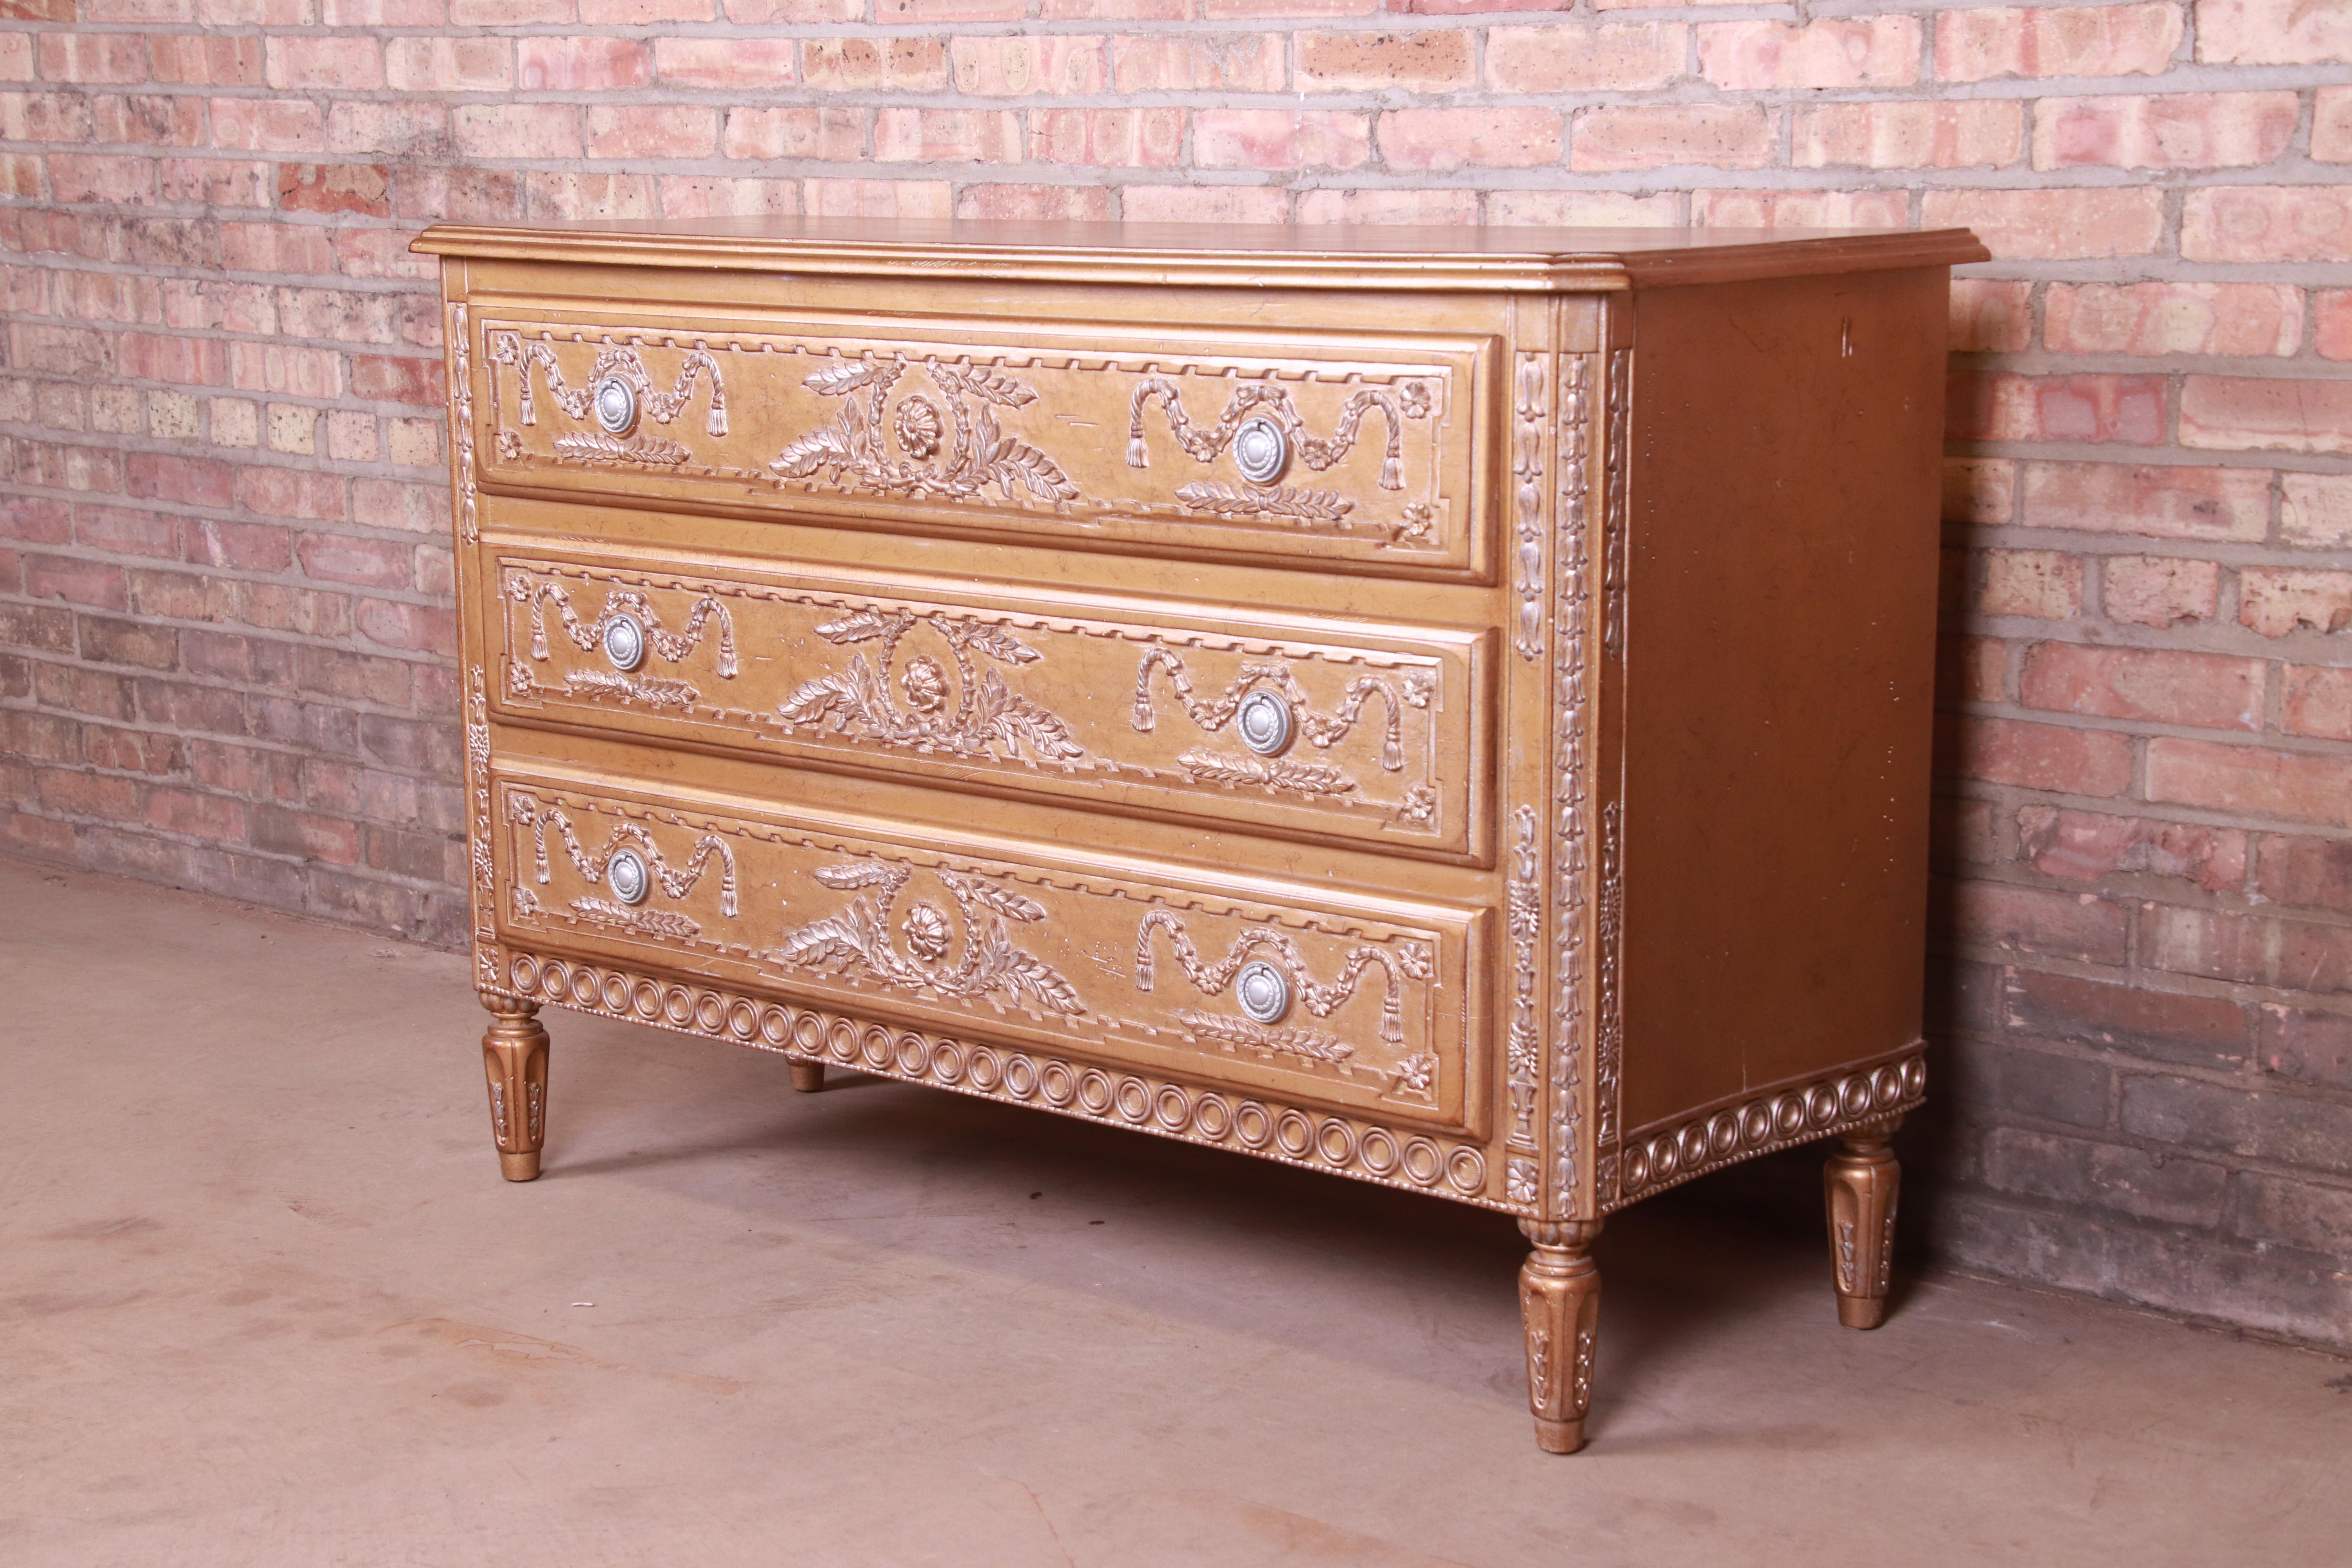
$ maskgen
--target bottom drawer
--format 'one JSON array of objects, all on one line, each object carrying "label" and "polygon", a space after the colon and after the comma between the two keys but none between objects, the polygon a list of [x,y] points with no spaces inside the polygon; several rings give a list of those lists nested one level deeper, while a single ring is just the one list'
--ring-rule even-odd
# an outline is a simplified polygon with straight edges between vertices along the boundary
[{"label": "bottom drawer", "polygon": [[1028,1043],[1090,1059],[1475,1135],[1487,1100],[1483,1026],[1483,910],[1328,891],[1252,878],[1216,878],[1146,861],[651,786],[543,764],[492,763],[499,933],[531,952],[593,955],[873,1017],[922,1023],[968,1039]]}]

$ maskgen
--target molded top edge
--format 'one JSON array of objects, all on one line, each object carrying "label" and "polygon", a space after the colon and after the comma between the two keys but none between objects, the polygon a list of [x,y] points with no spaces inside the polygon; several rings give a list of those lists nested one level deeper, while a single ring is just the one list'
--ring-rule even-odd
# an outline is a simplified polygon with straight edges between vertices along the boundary
[{"label": "molded top edge", "polygon": [[1968,229],[1744,229],[1129,224],[804,217],[764,217],[676,221],[600,221],[527,226],[434,225],[412,243],[413,250],[448,257],[739,270],[1218,284],[1229,286],[1542,290],[1613,289],[1804,274],[1949,265],[1988,259],[1990,254]]}]

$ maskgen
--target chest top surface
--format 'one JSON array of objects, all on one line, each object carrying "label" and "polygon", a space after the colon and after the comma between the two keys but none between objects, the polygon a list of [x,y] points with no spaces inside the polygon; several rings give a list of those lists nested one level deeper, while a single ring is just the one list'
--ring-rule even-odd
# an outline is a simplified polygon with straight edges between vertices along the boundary
[{"label": "chest top surface", "polygon": [[1911,267],[1939,267],[1986,259],[1989,254],[1968,230],[1612,228],[1077,223],[803,216],[678,220],[603,220],[517,226],[439,224],[425,231],[413,248],[446,257],[887,275],[956,273],[976,278],[1185,282],[1297,288],[1584,290]]}]

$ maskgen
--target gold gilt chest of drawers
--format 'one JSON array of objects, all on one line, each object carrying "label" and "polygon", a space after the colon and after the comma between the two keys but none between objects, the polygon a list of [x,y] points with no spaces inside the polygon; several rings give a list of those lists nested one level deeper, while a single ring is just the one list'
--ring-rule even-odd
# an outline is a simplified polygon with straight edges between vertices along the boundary
[{"label": "gold gilt chest of drawers", "polygon": [[1920,1023],[1938,454],[1948,266],[1985,254],[1964,231],[1822,235],[806,222],[431,229],[417,246],[444,258],[475,958],[494,1132],[509,1178],[536,1175],[547,1114],[548,1004],[782,1052],[806,1089],[833,1064],[1508,1212],[1533,1243],[1519,1281],[1538,1439],[1560,1453],[1580,1446],[1599,1301],[1591,1243],[1612,1210],[1727,1163],[1811,1139],[1839,1140],[1825,1179],[1840,1316],[1867,1328],[1883,1310],[1897,1171],[1886,1138],[1925,1089]]}]

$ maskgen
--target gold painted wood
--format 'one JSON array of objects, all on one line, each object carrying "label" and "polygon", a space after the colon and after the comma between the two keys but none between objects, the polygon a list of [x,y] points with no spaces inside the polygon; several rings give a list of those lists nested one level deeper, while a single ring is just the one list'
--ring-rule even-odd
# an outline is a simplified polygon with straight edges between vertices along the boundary
[{"label": "gold painted wood", "polygon": [[1941,267],[1988,258],[1969,230],[1578,229],[1483,226],[1202,225],[839,218],[801,216],[651,222],[603,221],[529,227],[442,224],[428,228],[412,248],[446,257],[912,279],[955,279],[1348,291],[1426,289],[1484,293],[1595,291],[1919,266]]},{"label": "gold painted wood", "polygon": [[[1057,593],[1043,595],[896,574],[887,578],[732,560],[695,564],[594,553],[500,551],[491,559],[501,594],[495,711],[621,732],[724,745],[799,762],[887,771],[950,786],[979,784],[1087,805],[1171,812],[1273,831],[1362,840],[1399,853],[1489,860],[1493,634]],[[1245,742],[1241,708],[1253,699],[1289,716],[1291,740],[1269,754]],[[614,662],[615,628],[630,666]]]},{"label": "gold painted wood", "polygon": [[1602,1216],[1663,1188],[1795,1142],[1842,1139],[1824,1177],[1842,1321],[1866,1327],[1884,1314],[1896,1171],[1885,1134],[1925,1096],[1914,951],[1926,869],[1924,781],[1930,617],[1857,608],[1930,601],[1943,268],[1984,254],[1964,232],[1775,235],[800,221],[436,229],[416,246],[445,262],[472,925],[494,1132],[509,1179],[535,1175],[545,1137],[546,1004],[782,1053],[803,1092],[833,1065],[1505,1211],[1533,1244],[1520,1279],[1532,1411],[1543,1447],[1572,1452],[1590,1415]]},{"label": "gold painted wood", "polygon": [[482,1044],[495,1138],[504,1175],[510,1181],[530,1181],[538,1176],[543,1140],[550,1037],[536,1016],[539,1008],[530,1002],[497,997],[485,999],[492,1017]]},{"label": "gold painted wood", "polygon": [[[694,311],[501,300],[474,315],[475,455],[483,486],[583,498],[731,505],[868,526],[961,529],[1139,550],[1237,551],[1279,563],[1328,560],[1423,574],[1484,574],[1484,535],[1469,526],[1496,366],[1494,340],[1434,334],[1140,329],[1099,323],[1014,326],[993,320]],[[1252,420],[1278,430],[1282,459],[1261,483],[1244,475],[1240,437]]]},{"label": "gold painted wood", "polygon": [[1590,1406],[1600,1302],[1601,1279],[1590,1250],[1601,1227],[1599,1222],[1554,1225],[1522,1224],[1534,1247],[1521,1270],[1520,1284],[1530,1403],[1539,1447],[1553,1454],[1572,1454],[1585,1446],[1584,1424]]},{"label": "gold painted wood", "polygon": [[1842,1135],[1838,1149],[1824,1164],[1824,1186],[1840,1322],[1850,1329],[1874,1329],[1883,1322],[1889,1287],[1900,1181],[1900,1165],[1889,1150],[1889,1141],[1901,1119],[1897,1116]]},{"label": "gold painted wood", "polygon": [[[1471,977],[1484,941],[1485,912],[1192,871],[776,805],[761,809],[555,769],[511,773],[496,767],[503,938],[535,948],[680,970],[944,1029],[979,1031],[1161,1072],[1204,1074],[1224,1082],[1423,1126],[1475,1132],[1485,1112],[1486,1028]],[[1288,999],[1276,1016],[1260,1019],[1243,1010],[1238,982],[1249,964],[1271,965]]]}]

